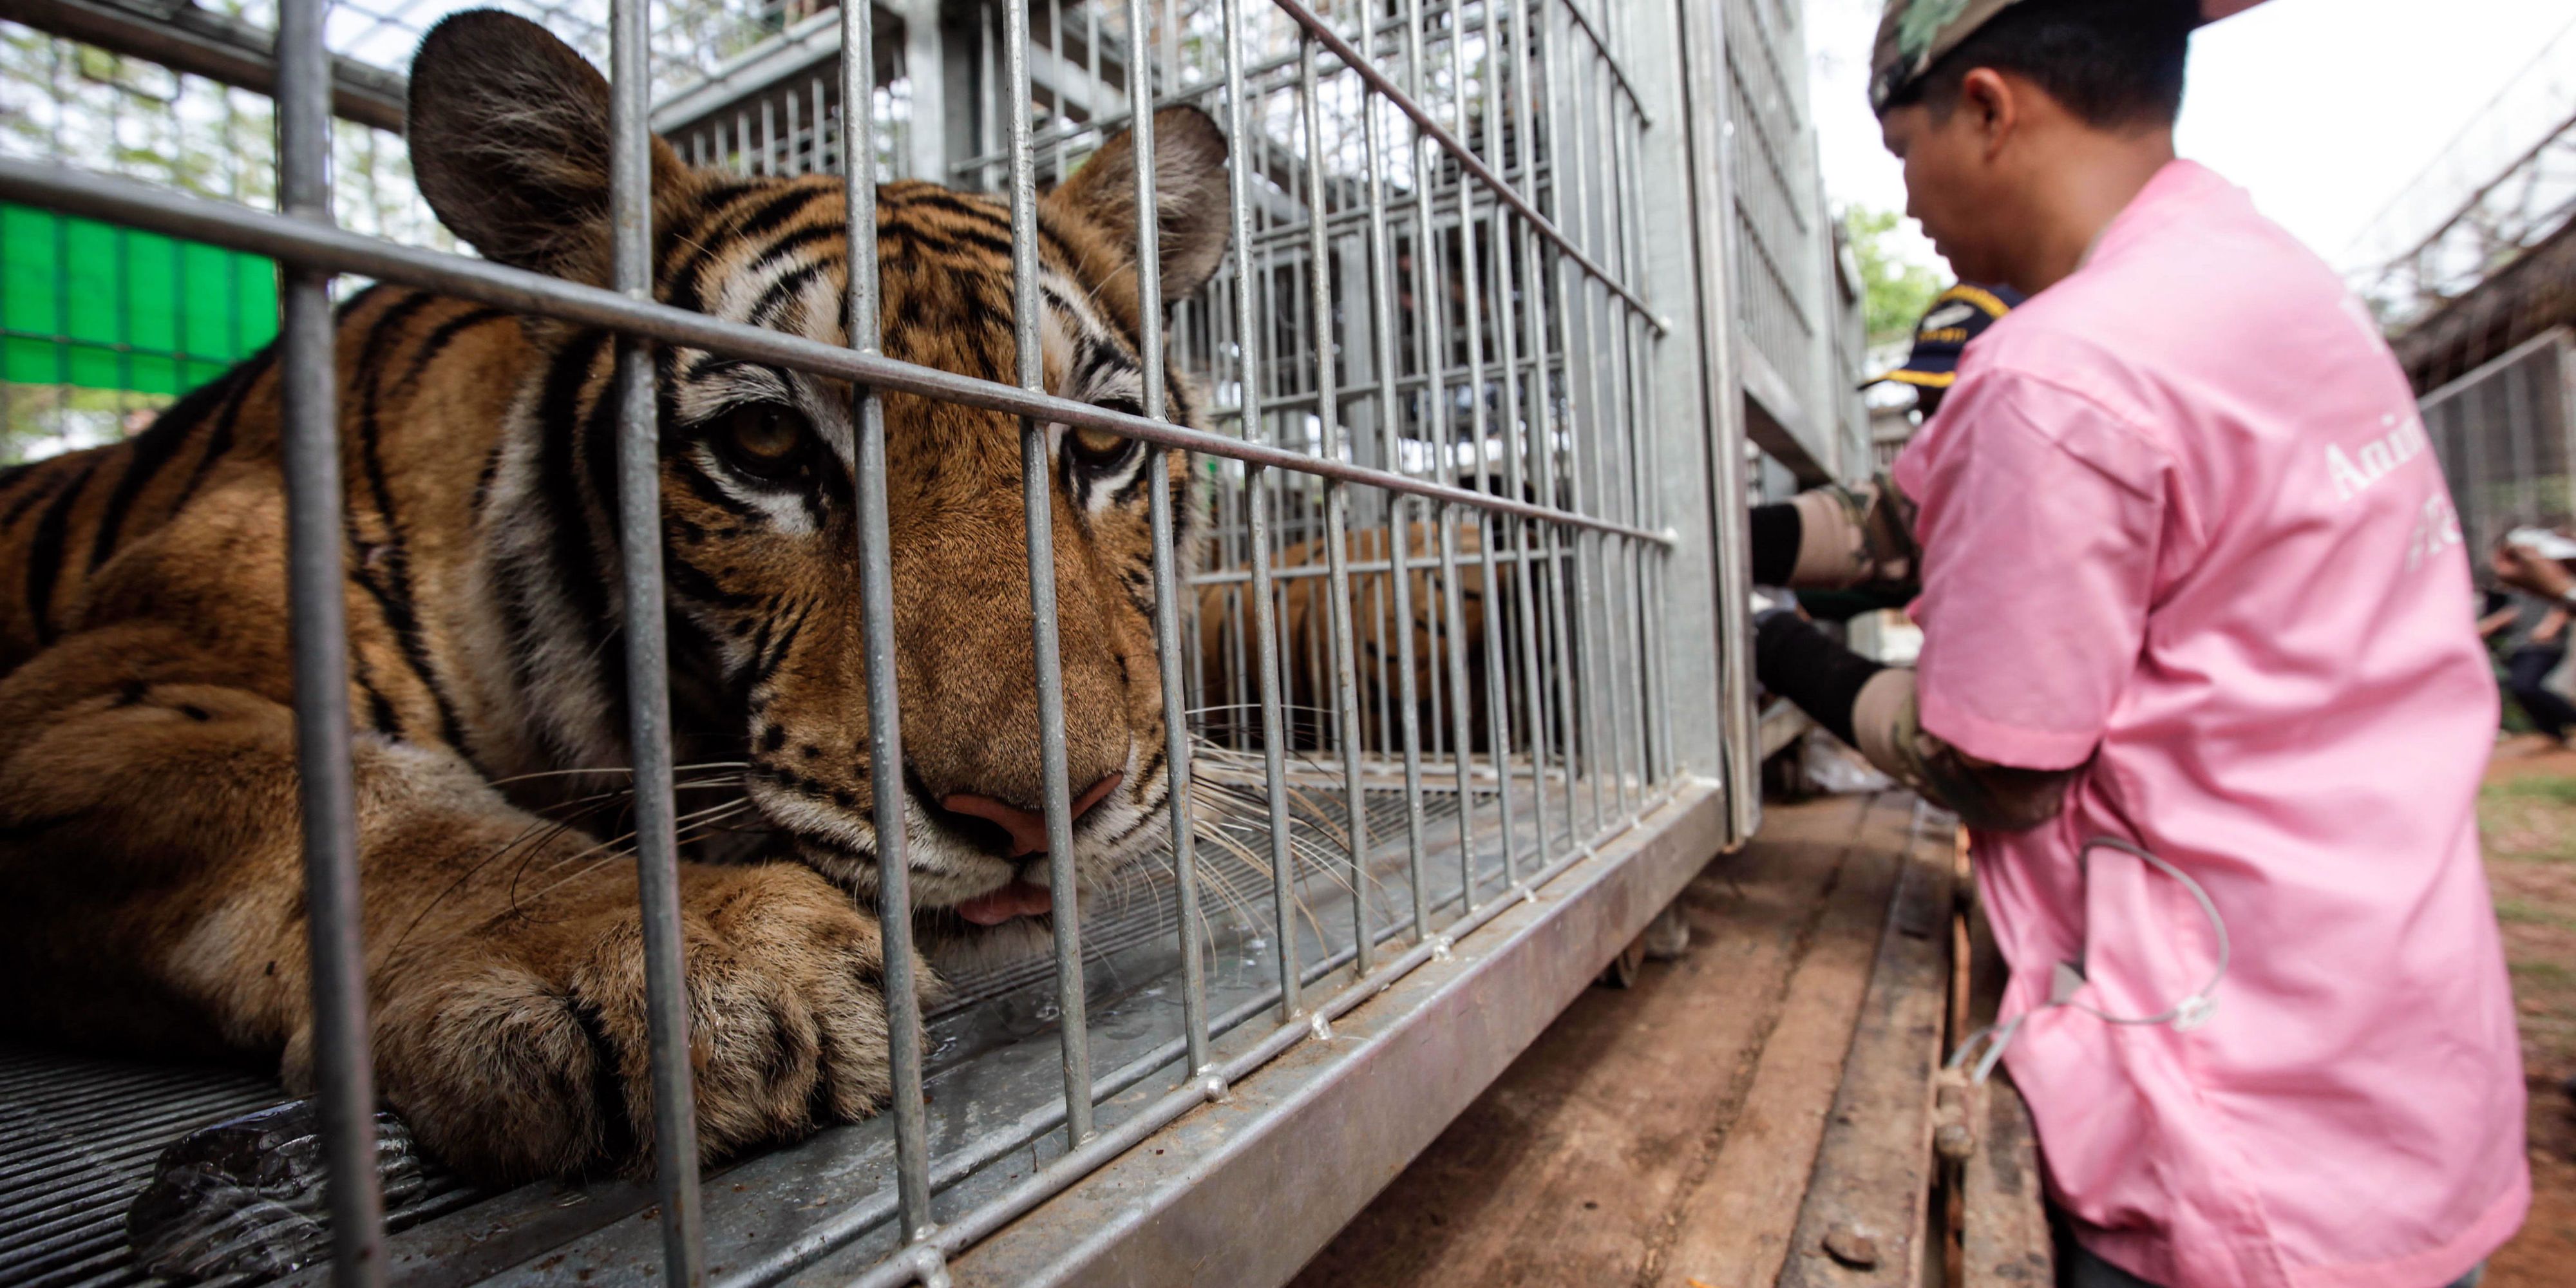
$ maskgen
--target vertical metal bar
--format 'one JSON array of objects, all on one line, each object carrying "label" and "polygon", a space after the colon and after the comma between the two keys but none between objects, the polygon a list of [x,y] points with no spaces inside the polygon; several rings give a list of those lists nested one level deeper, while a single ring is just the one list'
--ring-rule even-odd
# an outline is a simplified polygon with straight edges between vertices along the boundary
[{"label": "vertical metal bar", "polygon": [[[1623,681],[1615,664],[1617,595],[1606,574],[1615,544],[1591,534],[1575,532],[1570,555],[1574,624],[1579,660],[1572,660],[1580,702],[1579,723],[1592,812],[1589,832],[1597,835],[1605,824],[1604,790],[1616,793],[1625,771],[1615,727],[1604,731],[1607,688]],[[1597,326],[1589,282],[1569,282],[1563,257],[1554,254],[1552,288],[1557,303],[1569,409],[1590,432],[1569,435],[1564,455],[1568,487],[1581,506],[1589,483],[1590,512],[1599,514],[1610,490],[1603,454],[1625,425],[1619,410],[1601,391],[1605,327]],[[1597,209],[1586,184],[1588,141],[1580,58],[1572,56],[1574,27],[1570,12],[1551,7],[1544,12],[1555,16],[1541,49],[1543,94],[1550,107],[1551,200],[1557,210],[1571,209],[1578,222]],[[1576,66],[1561,71],[1561,63],[1571,56]]]},{"label": "vertical metal bar", "polygon": [[[1355,950],[1355,971],[1365,976],[1374,966],[1374,945],[1369,926],[1367,821],[1361,769],[1362,752],[1347,542],[1347,484],[1329,479],[1324,486],[1324,533],[1334,713],[1337,717],[1345,783],[1346,835]],[[1321,456],[1335,459],[1342,449],[1332,317],[1331,280],[1327,268],[1330,253],[1317,47],[1311,35],[1300,36],[1298,93],[1307,141],[1309,286],[1316,327],[1315,372]]]},{"label": "vertical metal bar", "polygon": [[[1051,96],[1048,129],[1052,142],[1050,153],[1050,182],[1061,183],[1066,176],[1067,141],[1070,135],[1070,117],[1066,104],[1066,80],[1070,71],[1064,53],[1064,30],[1062,0],[1046,0],[1049,23],[1049,59],[1048,73]],[[1096,96],[1098,88],[1095,84],[1085,91]]]},{"label": "vertical metal bar", "polygon": [[[1666,552],[1634,550],[1646,645],[1640,698],[1651,732],[1644,753],[1644,778],[1660,783],[1674,771],[1676,761],[1666,688],[1669,666],[1664,623]],[[1644,352],[1651,341],[1640,318],[1631,312],[1616,313],[1629,339],[1626,376],[1639,430],[1636,473],[1642,513],[1649,527],[1663,527],[1664,511],[1660,466],[1661,437],[1655,386],[1647,374],[1648,360]],[[1626,143],[1624,158],[1613,152],[1618,175],[1633,176],[1641,170],[1643,117],[1632,114],[1620,120],[1613,134],[1614,145]],[[1645,264],[1644,204],[1631,189],[1621,204],[1630,266]],[[1620,17],[1614,9],[1606,19],[1615,34],[1620,28]]]},{"label": "vertical metal bar", "polygon": [[[1438,525],[1439,559],[1451,737],[1448,742],[1455,778],[1462,917],[1475,910],[1472,767],[1470,762],[1471,714],[1464,635],[1463,597],[1458,576],[1455,507],[1442,501],[1432,513]],[[1446,470],[1455,460],[1448,424],[1449,388],[1445,369],[1448,334],[1446,273],[1441,264],[1440,235],[1432,193],[1435,168],[1430,141],[1417,122],[1413,129],[1416,216],[1420,229],[1420,248],[1416,258],[1417,298],[1427,301],[1426,378],[1430,437],[1435,469]],[[1406,0],[1407,60],[1420,69],[1426,94],[1432,75],[1422,54],[1422,0]],[[1454,77],[1456,31],[1450,33]]]},{"label": "vertical metal bar", "polygon": [[[617,401],[620,538],[638,890],[644,945],[656,1171],[668,1282],[694,1286],[703,1280],[698,1163],[679,896],[661,532],[658,418],[651,347],[638,337],[619,337],[612,397]],[[611,149],[612,285],[637,300],[652,296],[651,183],[646,0],[616,0],[612,8]]]},{"label": "vertical metal bar", "polygon": [[[335,1282],[345,1288],[373,1288],[386,1282],[382,1200],[377,1171],[349,703],[335,344],[328,274],[288,267],[283,281],[280,389],[288,509],[291,642],[296,679],[295,716],[313,1015],[313,1055],[324,1136]],[[281,0],[277,36],[278,197],[283,214],[330,224],[330,73],[323,32],[325,0]]]},{"label": "vertical metal bar", "polygon": [[[1502,597],[1496,546],[1504,521],[1481,509],[1477,512],[1483,569],[1483,638],[1486,661],[1487,743],[1495,774],[1503,875],[1507,887],[1517,880],[1511,788],[1510,719],[1506,690],[1508,684],[1500,636]],[[1481,301],[1483,267],[1476,240],[1474,184],[1463,174],[1458,185],[1464,290],[1462,317],[1467,333],[1468,383],[1471,395],[1470,416],[1478,490],[1486,490],[1488,433],[1483,340],[1486,313]],[[1486,150],[1498,152],[1500,127],[1493,81],[1495,59],[1489,11],[1485,44]],[[1454,86],[1462,130],[1467,107],[1463,24],[1459,11],[1453,7],[1451,47]],[[1500,258],[1500,205],[1495,214],[1495,258]],[[1501,319],[1493,320],[1498,341],[1505,326]]]},{"label": "vertical metal bar", "polygon": [[[826,79],[818,74],[810,83],[811,106],[810,110],[811,136],[808,171],[821,171],[829,154],[826,141],[827,125],[831,118],[827,100]],[[872,119],[873,95],[857,109],[857,119],[861,126],[858,145],[849,148],[844,160],[845,168],[855,162],[867,163],[873,180],[875,159],[872,129],[866,128]]]},{"label": "vertical metal bar", "polygon": [[[1182,703],[1178,572],[1168,450],[1157,445],[1146,453],[1154,583],[1157,660],[1162,673],[1171,843],[1174,857],[1183,984],[1183,1012],[1189,1074],[1199,1077],[1211,1069],[1204,965],[1198,936],[1201,914],[1196,876],[1190,789],[1190,738]],[[1139,106],[1132,115],[1131,138],[1135,159],[1139,341],[1144,368],[1143,415],[1157,420],[1167,418],[1165,354],[1150,67],[1132,55],[1128,66],[1130,102]],[[1130,33],[1143,30],[1145,0],[1126,0]],[[1097,4],[1093,3],[1090,55],[1097,70]]]},{"label": "vertical metal bar", "polygon": [[[1525,228],[1521,221],[1505,214],[1498,200],[1494,215],[1495,328],[1499,359],[1505,494],[1523,500],[1529,442],[1522,432],[1523,396],[1519,334],[1524,321],[1534,315],[1535,283],[1524,281],[1515,288],[1515,269],[1526,250]],[[1513,583],[1519,609],[1512,632],[1519,646],[1521,699],[1533,771],[1531,796],[1536,868],[1544,869],[1549,859],[1546,782],[1548,723],[1543,704],[1538,643],[1541,615],[1530,566],[1527,523],[1514,517],[1500,522],[1509,532]],[[1496,155],[1497,171],[1506,171],[1512,162],[1503,137],[1514,132],[1519,85],[1506,82],[1511,68],[1504,55],[1509,35],[1498,15],[1523,3],[1513,0],[1507,5],[1489,0],[1484,14],[1487,73],[1485,84],[1489,147]],[[1517,885],[1515,855],[1506,850],[1506,879]],[[1506,783],[1512,773],[1507,760],[1498,765]],[[1526,127],[1518,131],[1525,143]]]},{"label": "vertical metal bar", "polygon": [[[1411,571],[1409,567],[1411,498],[1398,493],[1387,499],[1387,542],[1392,611],[1389,626],[1396,640],[1396,680],[1392,714],[1399,731],[1404,773],[1407,872],[1416,941],[1429,938],[1429,911],[1424,869],[1424,823]],[[1372,333],[1376,343],[1377,393],[1384,468],[1403,473],[1398,347],[1390,258],[1392,250],[1385,197],[1381,106],[1364,85],[1361,93],[1366,189],[1368,252],[1367,262]],[[1407,46],[1404,83],[1408,93],[1415,92],[1417,32]]]},{"label": "vertical metal bar", "polygon": [[[1270,555],[1269,506],[1264,466],[1246,464],[1244,481],[1248,544],[1252,567],[1251,601],[1254,623],[1274,905],[1274,919],[1283,1024],[1301,1012],[1294,922],[1293,855],[1290,842],[1274,589]],[[1258,337],[1264,335],[1253,292],[1251,186],[1258,159],[1245,154],[1255,139],[1246,89],[1242,0],[1221,0],[1223,59],[1235,163],[1229,166],[1229,204],[1237,274],[1235,307],[1242,366],[1240,428],[1247,440],[1260,432]]]},{"label": "vertical metal bar", "polygon": [[[1558,699],[1566,731],[1566,832],[1575,846],[1601,829],[1602,743],[1600,728],[1599,648],[1592,633],[1592,541],[1584,532],[1551,529],[1548,565],[1558,620],[1555,639],[1572,639],[1556,660]],[[1566,287],[1566,257],[1530,236],[1528,255],[1530,290],[1545,297],[1556,326],[1557,377],[1552,381],[1547,325],[1538,328],[1538,382],[1552,411],[1557,380],[1564,384],[1564,498],[1571,509],[1598,516],[1606,508],[1597,490],[1587,497],[1583,455],[1609,433],[1592,385],[1592,321],[1584,310],[1583,290]],[[1582,134],[1582,76],[1561,85],[1555,71],[1559,36],[1572,36],[1558,5],[1535,0],[1535,10],[1520,9],[1521,75],[1538,72],[1538,100],[1527,110],[1532,130],[1543,117],[1548,131],[1548,183],[1543,208],[1567,237],[1584,237],[1584,138]],[[1557,495],[1558,451],[1555,434],[1541,439],[1538,460],[1548,476],[1548,495]],[[1587,833],[1573,821],[1579,776],[1592,794],[1592,825]],[[1522,143],[1522,168],[1534,197],[1539,194],[1533,142]],[[1570,99],[1577,127],[1565,129]],[[1600,241],[1583,244],[1600,256]]]},{"label": "vertical metal bar", "polygon": [[[1623,540],[1619,583],[1628,610],[1617,619],[1631,628],[1637,662],[1637,676],[1621,690],[1619,700],[1627,710],[1637,767],[1633,796],[1623,767],[1619,802],[1631,819],[1642,809],[1650,784],[1660,778],[1657,759],[1662,742],[1658,725],[1664,714],[1655,700],[1662,629],[1654,582],[1662,551]],[[1640,377],[1644,349],[1651,341],[1638,318],[1604,295],[1602,317],[1612,328],[1613,371],[1610,398],[1626,406],[1628,485],[1635,524],[1651,528],[1659,525],[1660,495],[1654,457],[1657,444],[1656,423]],[[1604,105],[1608,155],[1604,190],[1612,199],[1602,215],[1623,271],[1634,278],[1644,265],[1640,203],[1635,186],[1637,148],[1624,145],[1642,122],[1633,97],[1626,112]],[[1620,14],[1608,13],[1603,19],[1613,41],[1619,36]]]},{"label": "vertical metal bar", "polygon": [[[1007,110],[1001,101],[1006,95],[997,61],[997,47],[1001,42],[996,30],[997,11],[1008,7],[1008,0],[995,0],[977,7],[977,69],[980,74],[975,90],[979,96],[975,156],[989,157],[999,150],[1001,135],[996,122]],[[975,165],[973,182],[978,188],[989,189],[992,185],[990,162]]]},{"label": "vertical metal bar", "polygon": [[[1557,524],[1537,524],[1544,577],[1531,575],[1525,537],[1520,548],[1524,594],[1544,582],[1546,644],[1553,652],[1552,664],[1542,669],[1535,642],[1541,605],[1532,600],[1524,642],[1533,724],[1533,785],[1541,869],[1547,865],[1546,750],[1552,733],[1565,739],[1560,760],[1565,772],[1565,818],[1570,844],[1581,844],[1573,824],[1576,772],[1573,661],[1566,624],[1566,591]],[[1529,337],[1529,437],[1526,442],[1531,480],[1539,504],[1556,505],[1553,391],[1548,362],[1549,310],[1555,297],[1542,270],[1541,239],[1524,224],[1515,223],[1514,237],[1521,263],[1521,295]],[[1537,127],[1530,80],[1539,42],[1530,22],[1530,0],[1513,0],[1510,6],[1513,90],[1509,98],[1517,128],[1514,148],[1522,185],[1535,197],[1538,189],[1533,136]],[[1560,152],[1565,141],[1551,133],[1549,203],[1562,211],[1561,186],[1570,161]],[[1557,698],[1555,723],[1544,718],[1545,682],[1553,674]],[[1569,345],[1566,376],[1570,390],[1575,372]],[[1566,504],[1579,507],[1580,495],[1569,486]],[[1600,427],[1569,426],[1569,434],[1589,428],[1597,434]],[[1516,532],[1526,532],[1529,525],[1515,524]]]},{"label": "vertical metal bar", "polygon": [[[1577,633],[1596,642],[1581,651],[1584,734],[1593,810],[1592,831],[1597,834],[1604,826],[1601,779],[1606,768],[1616,790],[1624,780],[1623,746],[1618,742],[1615,702],[1606,743],[1600,727],[1604,697],[1625,682],[1604,652],[1615,651],[1619,630],[1615,601],[1594,573],[1608,558],[1609,542],[1577,533],[1574,552]],[[1594,454],[1592,505],[1594,513],[1608,513],[1609,475],[1598,459],[1622,435],[1620,418],[1608,399],[1601,398],[1597,375],[1599,352],[1593,309],[1595,293],[1589,280],[1569,284],[1563,257],[1557,256],[1552,286],[1563,328],[1569,404],[1579,392],[1590,409],[1583,436],[1570,442],[1567,457],[1569,488],[1581,497],[1585,448]],[[1594,210],[1586,182],[1587,105],[1593,101],[1583,90],[1581,58],[1559,79],[1559,47],[1570,46],[1570,20],[1555,24],[1541,52],[1542,98],[1550,104],[1551,214],[1575,236]],[[1580,322],[1582,362],[1577,363],[1576,323]],[[1590,243],[1599,253],[1597,233]],[[1605,182],[1604,202],[1612,197]]]},{"label": "vertical metal bar", "polygon": [[[1036,685],[1039,706],[1041,775],[1047,839],[1061,1044],[1069,1144],[1077,1146],[1094,1135],[1078,905],[1078,870],[1072,837],[1052,533],[1054,500],[1047,435],[1037,420],[1021,418],[1023,484]],[[1031,121],[1027,0],[1002,0],[1009,143],[1009,203],[1013,234],[1012,259],[1017,383],[1027,389],[1043,389],[1040,271]]]},{"label": "vertical metal bar", "polygon": [[[921,1017],[914,954],[895,634],[886,470],[886,431],[881,396],[872,386],[854,390],[854,504],[863,660],[868,716],[872,816],[878,863],[879,905],[896,1145],[896,1175],[901,1239],[910,1244],[930,1236],[932,1224],[923,1086]],[[881,352],[879,260],[876,230],[877,186],[872,123],[874,90],[873,5],[847,4],[841,9],[842,166],[846,218],[847,338],[851,348],[871,355]],[[821,118],[817,116],[815,161],[821,163]]]},{"label": "vertical metal bar", "polygon": [[1675,12],[1682,29],[1680,61],[1688,112],[1686,140],[1695,254],[1701,410],[1708,428],[1713,557],[1716,577],[1715,626],[1723,775],[1729,792],[1730,846],[1748,840],[1759,823],[1758,767],[1749,652],[1749,568],[1745,543],[1744,433],[1732,246],[1736,221],[1735,184],[1728,138],[1725,27],[1717,10],[1683,5]]},{"label": "vertical metal bar", "polygon": [[801,162],[796,140],[800,127],[798,96],[791,93],[783,96],[783,105],[786,116],[785,151],[787,174],[801,175],[819,167],[820,129],[816,130],[812,153],[803,154],[814,159]]}]

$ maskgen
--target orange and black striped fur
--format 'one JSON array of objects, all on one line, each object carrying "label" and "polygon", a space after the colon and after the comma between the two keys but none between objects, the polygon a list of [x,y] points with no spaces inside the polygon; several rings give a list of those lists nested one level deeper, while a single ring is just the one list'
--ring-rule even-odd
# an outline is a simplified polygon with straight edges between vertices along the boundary
[{"label": "orange and black striped fur", "polygon": [[[379,1088],[436,1154],[486,1180],[627,1164],[649,1156],[650,1119],[633,869],[623,852],[626,740],[608,335],[405,289],[373,288],[341,309],[336,350],[365,945]],[[298,1082],[311,1060],[285,590],[277,359],[265,353],[187,398],[136,439],[0,474],[0,1032],[96,1047],[275,1059]],[[848,386],[689,349],[656,345],[672,688],[691,845],[681,872],[702,1153],[712,1155],[868,1113],[886,1087],[868,749],[855,591]],[[1017,420],[902,395],[885,398],[912,888],[934,935],[1031,937],[1034,918],[979,926],[1047,906],[1045,863],[1025,842],[1041,789]],[[429,33],[411,78],[412,159],[424,193],[451,229],[495,260],[597,284],[606,274],[607,85],[580,57],[529,22],[472,12]],[[1112,877],[1158,839],[1166,782],[1142,450],[1125,439],[1055,426],[1054,543],[1071,782],[1091,806],[1076,825],[1085,884]],[[653,193],[660,297],[708,313],[843,344],[844,207],[837,177],[741,180],[691,170],[656,142]],[[885,188],[878,222],[889,355],[1003,382],[1014,372],[1008,217],[999,201],[909,182]],[[1132,411],[1139,396],[1136,299],[1132,149],[1118,138],[1042,203],[1045,371],[1052,392]],[[1158,114],[1156,158],[1165,298],[1194,291],[1224,253],[1224,140],[1202,113]]]}]

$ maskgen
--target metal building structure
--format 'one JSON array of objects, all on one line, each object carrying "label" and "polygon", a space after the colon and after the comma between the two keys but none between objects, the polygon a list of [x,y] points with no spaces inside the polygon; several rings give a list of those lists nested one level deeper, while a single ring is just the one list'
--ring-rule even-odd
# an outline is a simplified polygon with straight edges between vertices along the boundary
[{"label": "metal building structure", "polygon": [[2391,329],[2401,331],[2428,319],[2552,233],[2576,213],[2576,22],[2572,22],[2523,66],[2371,223],[2346,259],[2356,267],[2355,288]]},{"label": "metal building structure", "polygon": [[[960,972],[914,1042],[902,845],[881,846],[896,1095],[881,1117],[700,1174],[666,1151],[654,1179],[480,1194],[442,1179],[395,1194],[393,1232],[370,1166],[364,990],[348,933],[317,938],[315,1012],[336,1257],[305,1280],[442,1282],[999,1283],[1283,1280],[1497,1074],[1708,859],[1759,824],[1741,517],[1757,458],[1808,479],[1870,467],[1857,397],[1857,300],[1820,196],[1796,7],[1781,0],[1392,0],[1321,10],[1299,0],[933,0],[866,11],[761,5],[721,41],[649,19],[645,0],[532,9],[610,69],[624,155],[638,156],[648,124],[695,163],[753,173],[840,172],[856,210],[898,175],[1011,193],[1016,217],[1149,101],[1205,106],[1233,141],[1229,263],[1168,318],[1172,360],[1215,395],[1209,424],[1185,427],[1050,396],[1032,369],[1005,386],[880,357],[872,282],[853,283],[847,350],[467,258],[396,226],[350,231],[334,220],[332,111],[372,132],[399,83],[342,44],[415,30],[436,14],[280,0],[267,61],[259,12],[216,24],[131,0],[45,0],[56,31],[276,99],[275,207],[22,157],[0,157],[0,202],[265,257],[282,266],[284,370],[329,372],[332,280],[369,277],[849,382],[860,388],[857,487],[873,740],[896,745],[879,390],[917,394],[1021,417],[1029,505],[1043,515],[1052,482],[1041,421],[1088,427],[1194,455],[1215,499],[1209,551],[1194,564],[1171,545],[1173,497],[1155,479],[1157,648],[1174,725],[1173,839],[1148,897],[1057,919],[1054,956]],[[42,1129],[0,1139],[0,1280],[51,1284],[135,1283],[114,1204],[169,1135],[260,1098],[258,1084],[98,1067],[8,1051],[0,1105]],[[309,382],[286,413],[309,900],[322,930],[354,925],[346,692],[333,649],[340,564],[333,419]],[[668,787],[637,793],[661,1140],[688,1138]],[[626,641],[646,673],[661,654],[660,586],[635,562],[625,589]],[[1043,697],[1050,853],[1070,855],[1061,707]],[[670,781],[650,685],[634,711],[638,781]],[[658,540],[649,481],[622,501],[629,550]],[[1033,583],[1041,695],[1054,657],[1049,582]],[[844,104],[865,102],[868,164],[850,165]],[[877,800],[900,811],[899,767],[877,756]],[[626,417],[622,442],[650,459],[650,410]],[[853,220],[851,263],[874,265],[873,226]],[[644,193],[624,182],[614,201],[640,227]],[[1014,266],[1022,301],[1036,291],[1033,249]]]},{"label": "metal building structure", "polygon": [[2531,339],[2422,397],[2418,406],[2449,485],[2463,538],[2474,551],[2484,551],[2514,526],[2534,525],[2554,527],[2576,519],[2576,426],[2576,335],[2563,327]]}]

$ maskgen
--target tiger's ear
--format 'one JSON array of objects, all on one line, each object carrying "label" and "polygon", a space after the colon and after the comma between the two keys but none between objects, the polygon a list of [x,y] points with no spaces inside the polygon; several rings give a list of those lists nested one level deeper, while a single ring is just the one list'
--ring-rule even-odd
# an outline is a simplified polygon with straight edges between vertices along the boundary
[{"label": "tiger's ear", "polygon": [[[1156,111],[1153,118],[1155,198],[1162,295],[1166,303],[1194,294],[1213,275],[1228,242],[1227,140],[1211,118],[1197,107],[1175,106]],[[1094,222],[1132,253],[1137,229],[1135,152],[1132,132],[1123,132],[1110,139],[1082,165],[1072,178],[1045,197],[1052,210]]]},{"label": "tiger's ear", "polygon": [[[489,260],[602,285],[609,271],[609,83],[582,56],[534,22],[496,11],[474,9],[445,18],[425,34],[410,75],[408,133],[416,184],[446,227]],[[658,136],[652,140],[655,195],[666,198],[686,183],[688,171]]]}]

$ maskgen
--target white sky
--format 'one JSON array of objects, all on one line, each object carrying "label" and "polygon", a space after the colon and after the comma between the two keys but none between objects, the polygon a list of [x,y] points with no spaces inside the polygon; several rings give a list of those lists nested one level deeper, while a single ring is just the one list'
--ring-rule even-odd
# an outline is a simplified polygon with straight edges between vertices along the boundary
[{"label": "white sky", "polygon": [[[2576,20],[2563,0],[2271,0],[2202,30],[2194,41],[2177,148],[2251,191],[2259,207],[2340,268],[2353,268],[2354,243],[2388,204],[2533,57]],[[1897,166],[1884,150],[1865,97],[1867,62],[1882,0],[1806,0],[1812,83],[1810,87],[1830,199],[1901,210],[1905,196]],[[1927,243],[1914,238],[1914,256],[1940,269]]]}]

